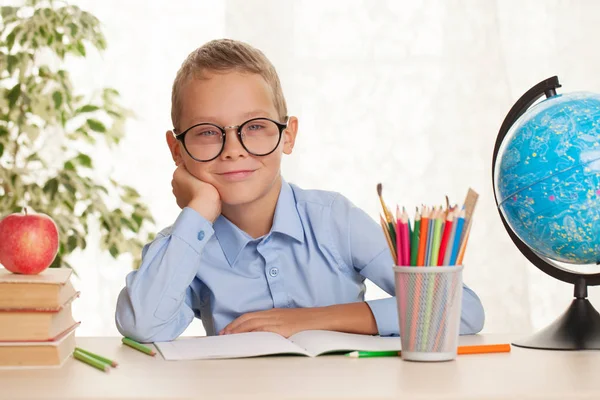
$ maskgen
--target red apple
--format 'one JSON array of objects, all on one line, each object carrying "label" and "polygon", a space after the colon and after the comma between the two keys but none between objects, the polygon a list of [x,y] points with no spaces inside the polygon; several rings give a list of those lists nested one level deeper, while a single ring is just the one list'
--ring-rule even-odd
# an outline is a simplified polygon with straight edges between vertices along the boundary
[{"label": "red apple", "polygon": [[54,221],[48,216],[44,214],[28,214],[26,208],[24,214],[11,214],[0,220],[0,263],[8,270],[14,273],[25,274],[37,274],[49,267],[54,260],[58,251],[59,243],[58,230]]}]

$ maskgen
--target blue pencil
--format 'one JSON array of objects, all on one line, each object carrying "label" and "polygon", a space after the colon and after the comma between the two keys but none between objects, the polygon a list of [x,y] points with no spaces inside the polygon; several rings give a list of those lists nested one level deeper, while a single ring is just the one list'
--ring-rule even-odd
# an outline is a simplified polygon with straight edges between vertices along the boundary
[{"label": "blue pencil", "polygon": [[433,239],[434,228],[436,211],[434,209],[428,222],[428,234],[426,247],[425,258],[425,266],[429,266],[430,264],[431,254],[431,250]]},{"label": "blue pencil", "polygon": [[461,241],[462,231],[464,224],[465,216],[465,212],[466,211],[462,210],[458,219],[456,223],[456,231],[452,248],[452,251],[449,265],[455,265],[458,254],[460,247]]}]

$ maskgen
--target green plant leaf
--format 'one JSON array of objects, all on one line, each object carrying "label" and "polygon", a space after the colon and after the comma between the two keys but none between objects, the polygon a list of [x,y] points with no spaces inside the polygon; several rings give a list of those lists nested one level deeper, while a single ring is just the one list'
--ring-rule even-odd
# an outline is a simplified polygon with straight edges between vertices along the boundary
[{"label": "green plant leaf", "polygon": [[75,114],[87,113],[96,111],[100,109],[98,106],[88,104],[82,107],[78,108],[75,112]]},{"label": "green plant leaf", "polygon": [[64,163],[64,169],[70,171],[75,171],[75,167],[72,161],[68,161]]},{"label": "green plant leaf", "polygon": [[21,94],[21,85],[22,84],[18,83],[8,92],[7,96],[6,96],[9,102],[9,108],[13,108],[15,105],[18,99]]},{"label": "green plant leaf", "polygon": [[54,101],[54,105],[56,109],[59,109],[62,104],[63,100],[63,96],[61,92],[57,91],[55,91],[52,96],[52,97]]},{"label": "green plant leaf", "polygon": [[82,42],[78,42],[76,46],[77,49],[81,56],[85,57],[86,56],[86,52],[84,44]]},{"label": "green plant leaf", "polygon": [[9,132],[7,128],[3,126],[0,126],[0,137],[7,136]]},{"label": "green plant leaf", "polygon": [[2,17],[2,19],[6,19],[11,17],[15,17],[19,8],[20,7],[3,6],[1,7],[0,8],[0,14]]},{"label": "green plant leaf", "polygon": [[70,253],[76,248],[77,248],[78,242],[78,240],[76,236],[69,236],[67,242],[67,252]]},{"label": "green plant leaf", "polygon": [[51,264],[49,268],[57,268],[61,267],[63,263],[61,253],[59,252],[56,256],[54,260]]},{"label": "green plant leaf", "polygon": [[6,38],[6,44],[9,51],[13,48],[16,37],[16,32],[14,29]]},{"label": "green plant leaf", "polygon": [[19,62],[19,58],[17,56],[10,54],[7,57],[7,70],[11,76],[14,71],[15,67],[18,63]]},{"label": "green plant leaf", "polygon": [[0,156],[1,158],[4,152],[4,148],[5,148],[3,143],[0,143]]},{"label": "green plant leaf", "polygon": [[102,133],[105,133],[107,130],[104,124],[101,122],[97,120],[93,119],[88,119],[87,121],[87,125],[94,131]]},{"label": "green plant leaf", "polygon": [[44,65],[43,65],[39,67],[38,71],[38,75],[43,78],[46,78],[50,76],[51,74],[51,72],[48,66]]},{"label": "green plant leaf", "polygon": [[136,213],[134,213],[133,215],[132,213],[132,218],[136,223],[138,228],[141,227],[142,221],[143,221],[143,217],[140,215]]},{"label": "green plant leaf", "polygon": [[119,256],[119,251],[117,247],[114,244],[109,247],[109,252],[113,258],[117,258],[118,254]]},{"label": "green plant leaf", "polygon": [[81,153],[76,157],[76,159],[79,163],[81,165],[88,168],[92,168],[92,162],[91,158],[88,155]]},{"label": "green plant leaf", "polygon": [[55,178],[51,178],[51,179],[47,181],[43,188],[43,191],[48,194],[51,200],[53,200],[58,190],[58,180]]},{"label": "green plant leaf", "polygon": [[77,25],[73,23],[69,23],[68,26],[70,28],[71,36],[76,36],[78,32],[78,27]]}]

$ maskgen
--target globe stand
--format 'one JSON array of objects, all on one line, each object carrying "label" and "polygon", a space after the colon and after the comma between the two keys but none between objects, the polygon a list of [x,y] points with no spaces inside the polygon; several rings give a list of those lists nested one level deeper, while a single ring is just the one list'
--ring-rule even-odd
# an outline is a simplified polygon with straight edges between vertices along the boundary
[{"label": "globe stand", "polygon": [[[514,342],[513,345],[526,348],[552,350],[584,350],[591,349],[600,350],[600,315],[591,304],[587,298],[587,286],[600,285],[600,274],[584,274],[567,270],[535,253],[514,233],[498,207],[499,213],[504,226],[513,242],[525,257],[543,272],[561,281],[574,284],[574,299],[566,311],[551,324],[542,330],[531,336]],[[516,102],[507,115],[500,129],[494,148],[492,164],[492,177],[495,183],[495,171],[497,159],[501,145],[510,128],[525,111],[544,95],[548,98],[556,95],[556,89],[561,86],[556,76],[539,83],[528,91]],[[494,183],[494,197],[497,205],[496,187]]]},{"label": "globe stand", "polygon": [[600,314],[592,305],[587,298],[587,286],[584,279],[580,279],[575,285],[575,298],[565,312],[551,324],[539,332],[529,337],[513,342],[513,345],[520,347],[536,349],[561,350],[580,350],[591,349],[600,350]]}]

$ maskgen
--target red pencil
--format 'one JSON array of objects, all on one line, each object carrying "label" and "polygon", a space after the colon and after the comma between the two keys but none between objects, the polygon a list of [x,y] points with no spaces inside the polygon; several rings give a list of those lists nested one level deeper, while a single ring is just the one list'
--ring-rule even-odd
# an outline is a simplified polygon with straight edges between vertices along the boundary
[{"label": "red pencil", "polygon": [[447,249],[448,243],[452,229],[453,223],[454,213],[452,209],[448,214],[444,228],[442,239],[439,252],[438,261],[438,266],[444,265],[444,261],[445,255]]}]

